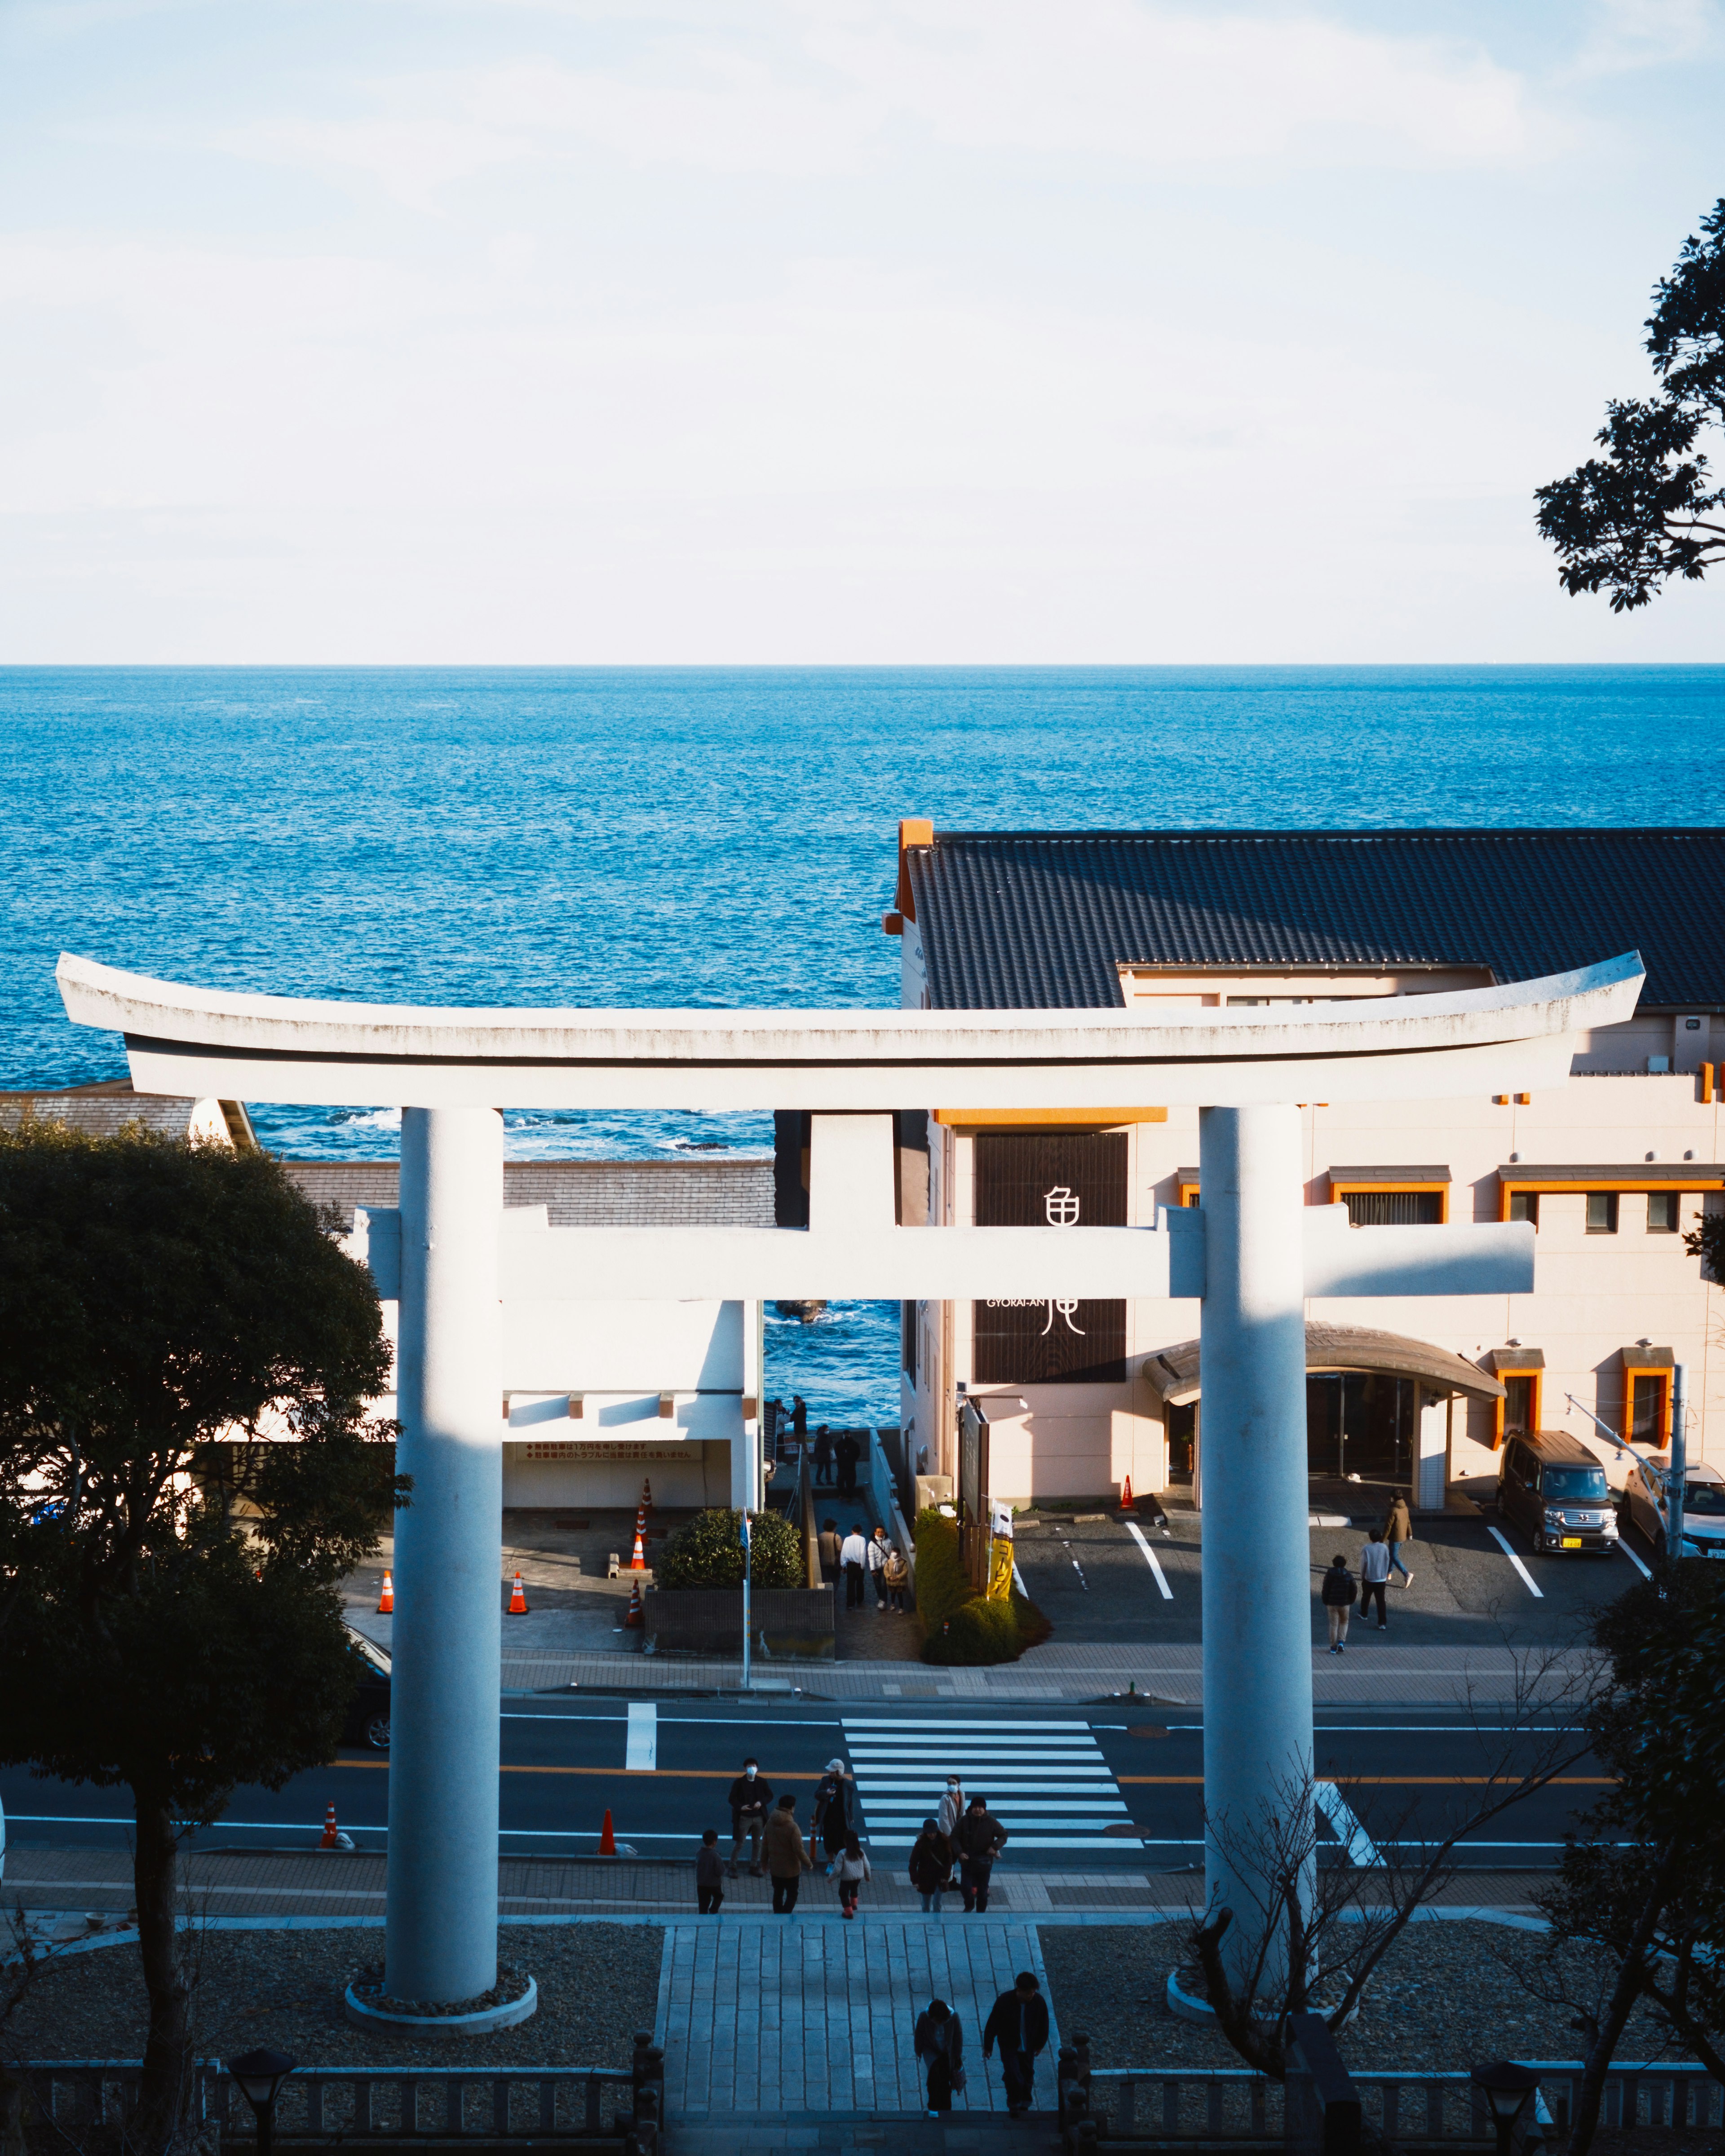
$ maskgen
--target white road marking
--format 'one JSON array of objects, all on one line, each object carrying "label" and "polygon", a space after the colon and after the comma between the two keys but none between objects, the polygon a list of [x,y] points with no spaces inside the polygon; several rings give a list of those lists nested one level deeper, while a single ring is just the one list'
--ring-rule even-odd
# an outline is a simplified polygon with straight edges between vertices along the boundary
[{"label": "white road marking", "polygon": [[1538,1599],[1543,1599],[1543,1591],[1534,1581],[1524,1563],[1499,1528],[1487,1522],[1487,1532],[1497,1541],[1532,1595]]},{"label": "white road marking", "polygon": [[1381,1862],[1380,1854],[1333,1782],[1320,1780],[1314,1786],[1315,1802],[1345,1847],[1351,1864],[1362,1868],[1374,1866]]},{"label": "white road marking", "polygon": [[923,1819],[935,1810],[948,1774],[961,1775],[968,1795],[981,1792],[1012,1835],[1012,1849],[1140,1846],[1129,1809],[1088,1725],[1081,1721],[919,1721],[845,1716],[846,1743],[872,1845],[883,1849],[908,1847]]},{"label": "white road marking", "polygon": [[657,1707],[654,1702],[629,1703],[625,1768],[629,1772],[656,1772],[657,1726]]},{"label": "white road marking", "polygon": [[1650,1568],[1629,1545],[1625,1538],[1620,1537],[1619,1547],[1645,1578],[1651,1579],[1651,1574]]},{"label": "white road marking", "polygon": [[1128,1532],[1137,1544],[1153,1571],[1163,1599],[1172,1601],[1173,1598],[1171,1588],[1151,1546],[1137,1522],[1129,1521],[1127,1524]]}]

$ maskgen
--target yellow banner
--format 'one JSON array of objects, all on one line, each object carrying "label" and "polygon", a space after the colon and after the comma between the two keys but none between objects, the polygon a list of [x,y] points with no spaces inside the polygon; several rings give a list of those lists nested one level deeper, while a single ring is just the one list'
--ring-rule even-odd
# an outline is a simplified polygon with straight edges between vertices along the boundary
[{"label": "yellow banner", "polygon": [[987,1599],[1004,1600],[1009,1598],[1013,1583],[1014,1544],[1010,1537],[995,1537],[992,1543],[988,1584],[987,1590]]}]

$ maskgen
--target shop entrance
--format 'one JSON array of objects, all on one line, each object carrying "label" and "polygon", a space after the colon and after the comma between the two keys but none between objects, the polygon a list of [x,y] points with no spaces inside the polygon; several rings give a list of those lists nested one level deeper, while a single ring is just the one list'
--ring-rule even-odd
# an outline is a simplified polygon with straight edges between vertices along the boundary
[{"label": "shop entrance", "polygon": [[1411,1481],[1414,1450],[1414,1383],[1410,1380],[1377,1373],[1309,1373],[1307,1379],[1308,1474],[1316,1478],[1340,1479],[1344,1477],[1397,1483]]}]

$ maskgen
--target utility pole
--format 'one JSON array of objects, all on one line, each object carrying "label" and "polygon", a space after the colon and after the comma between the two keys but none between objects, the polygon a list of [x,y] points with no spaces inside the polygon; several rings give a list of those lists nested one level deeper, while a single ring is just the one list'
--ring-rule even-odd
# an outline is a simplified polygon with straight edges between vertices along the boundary
[{"label": "utility pole", "polygon": [[740,1532],[745,1562],[742,1590],[742,1689],[747,1692],[751,1684],[751,1635],[752,1538],[749,1512],[745,1509],[742,1512]]},{"label": "utility pole", "polygon": [[1667,1547],[1669,1558],[1674,1564],[1681,1558],[1683,1543],[1685,1486],[1686,1478],[1686,1367],[1680,1363],[1674,1367],[1671,1390],[1671,1416],[1667,1489]]}]

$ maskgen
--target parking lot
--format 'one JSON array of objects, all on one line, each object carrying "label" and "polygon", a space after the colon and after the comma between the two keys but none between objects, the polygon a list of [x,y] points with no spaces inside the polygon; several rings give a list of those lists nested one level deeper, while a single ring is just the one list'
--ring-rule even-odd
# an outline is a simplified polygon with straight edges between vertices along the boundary
[{"label": "parking lot", "polygon": [[[1639,1533],[1627,1532],[1615,1555],[1538,1556],[1523,1531],[1501,1522],[1494,1510],[1417,1515],[1413,1543],[1401,1553],[1414,1574],[1411,1587],[1395,1580],[1388,1592],[1389,1630],[1362,1626],[1356,1610],[1349,1650],[1367,1656],[1380,1639],[1404,1645],[1571,1646],[1584,1643],[1595,1611],[1642,1576],[1652,1554]],[[1041,1508],[1016,1523],[1016,1555],[1024,1589],[1067,1642],[1195,1644],[1202,1638],[1201,1513],[1169,1508],[1158,1525],[1147,1505],[1128,1522],[1115,1507]],[[1317,1592],[1322,1573],[1339,1553],[1358,1574],[1360,1548],[1384,1512],[1368,1486],[1344,1516],[1325,1494],[1322,1516],[1349,1521],[1311,1529],[1313,1641],[1322,1646],[1327,1635]]]}]

